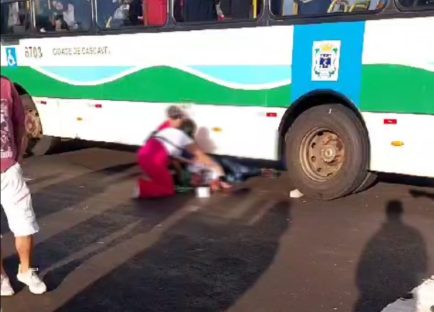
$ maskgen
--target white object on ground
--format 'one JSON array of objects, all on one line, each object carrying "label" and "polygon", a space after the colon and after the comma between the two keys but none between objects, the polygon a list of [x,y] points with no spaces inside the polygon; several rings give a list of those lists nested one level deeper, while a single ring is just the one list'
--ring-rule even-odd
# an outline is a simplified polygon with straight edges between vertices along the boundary
[{"label": "white object on ground", "polygon": [[304,196],[305,195],[298,190],[299,189],[293,189],[295,190],[291,190],[289,194],[289,197],[292,198],[300,198]]},{"label": "white object on ground", "polygon": [[15,293],[10,283],[10,281],[8,277],[2,274],[1,275],[1,296],[11,296]]},{"label": "white object on ground", "polygon": [[196,197],[199,198],[209,198],[210,196],[210,187],[197,187],[196,190]]},{"label": "white object on ground", "polygon": [[434,274],[432,277],[411,291],[413,295],[413,299],[399,299],[393,303],[389,304],[382,312],[434,312]]},{"label": "white object on ground", "polygon": [[134,199],[138,199],[140,196],[140,190],[139,185],[135,185],[132,192],[132,198]]}]

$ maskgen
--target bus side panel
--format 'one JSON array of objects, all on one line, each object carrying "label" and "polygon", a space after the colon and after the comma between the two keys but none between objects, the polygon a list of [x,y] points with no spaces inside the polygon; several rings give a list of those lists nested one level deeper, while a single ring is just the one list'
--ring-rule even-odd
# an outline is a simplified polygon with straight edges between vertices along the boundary
[{"label": "bus side panel", "polygon": [[[211,29],[192,31],[129,34],[98,36],[26,39],[17,46],[18,60],[16,77],[23,82],[23,87],[33,96],[47,102],[47,118],[42,118],[43,129],[53,120],[58,120],[59,127],[47,134],[57,136],[140,145],[165,117],[165,111],[168,105],[184,105],[201,128],[199,139],[207,147],[207,151],[221,154],[252,158],[276,159],[279,120],[291,101],[291,78],[293,26],[276,26],[232,29]],[[25,53],[26,47],[35,47],[40,53],[37,58]],[[53,110],[53,103],[57,103],[59,110]]]},{"label": "bus side panel", "polygon": [[434,37],[431,30],[434,29],[434,18],[429,16],[424,18],[416,18],[368,21],[366,27],[363,60],[361,108],[370,137],[371,145],[371,169],[375,171],[422,176],[434,177],[434,166],[431,161],[434,157],[434,90]]},{"label": "bus side panel", "polygon": [[386,113],[376,113],[362,112],[370,136],[371,148],[371,170],[375,171],[408,175],[426,177],[434,177],[434,141],[433,137],[434,129],[434,117],[430,115],[402,114]]},{"label": "bus side panel", "polygon": [[338,23],[307,25],[301,25],[295,26],[294,36],[292,102],[296,101],[301,97],[306,94],[313,91],[334,91],[347,97],[356,107],[360,101],[360,87],[361,81],[363,37],[365,25],[365,22],[349,22],[347,23]]}]

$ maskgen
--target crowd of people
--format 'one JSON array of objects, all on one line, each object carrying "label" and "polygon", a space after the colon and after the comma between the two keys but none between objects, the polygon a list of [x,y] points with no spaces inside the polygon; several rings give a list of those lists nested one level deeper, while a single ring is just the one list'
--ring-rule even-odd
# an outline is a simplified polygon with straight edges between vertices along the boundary
[{"label": "crowd of people", "polygon": [[[116,28],[141,25],[146,26],[162,26],[166,24],[168,19],[168,0],[97,0],[96,5],[96,14],[97,24],[102,28]],[[86,30],[90,28],[92,20],[90,0],[39,0],[36,9],[36,25],[38,30],[42,32],[51,31]],[[252,2],[249,0],[174,0],[174,17],[177,22],[191,22],[216,21],[220,19],[247,19],[252,16]]]},{"label": "crowd of people", "polygon": [[[95,4],[96,22],[100,28],[111,29],[133,26],[164,26],[168,21],[170,0],[96,0]],[[209,22],[227,20],[246,20],[258,17],[263,7],[263,1],[259,0],[173,0],[173,15],[176,22]],[[36,29],[41,32],[87,30],[92,26],[92,0],[35,0],[35,7]],[[364,10],[373,10],[383,8],[388,0],[363,1],[359,0],[271,0],[270,9],[274,16],[314,16],[340,12],[348,12]],[[29,6],[27,2],[14,2],[8,4],[2,2],[2,34],[7,29],[18,25],[24,27],[30,27]],[[410,0],[400,0],[401,5],[406,5]]]}]

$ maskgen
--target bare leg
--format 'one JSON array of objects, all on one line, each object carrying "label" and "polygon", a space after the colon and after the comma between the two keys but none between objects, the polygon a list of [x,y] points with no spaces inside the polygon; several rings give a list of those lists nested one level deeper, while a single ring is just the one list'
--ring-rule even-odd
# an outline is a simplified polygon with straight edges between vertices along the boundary
[{"label": "bare leg", "polygon": [[31,263],[31,254],[33,246],[33,237],[31,236],[24,236],[22,237],[16,237],[15,242],[20,261],[20,273],[24,273],[28,271],[30,267]]},{"label": "bare leg", "polygon": [[3,267],[3,262],[1,259],[0,263],[1,275],[5,276],[6,274]]},{"label": "bare leg", "polygon": [[35,271],[30,269],[31,263],[31,259],[33,247],[33,236],[24,236],[20,237],[16,237],[16,247],[20,260],[19,273],[18,271],[17,277],[18,281],[28,286],[31,293],[36,294],[41,294],[46,292],[47,288],[45,284],[38,276]]}]

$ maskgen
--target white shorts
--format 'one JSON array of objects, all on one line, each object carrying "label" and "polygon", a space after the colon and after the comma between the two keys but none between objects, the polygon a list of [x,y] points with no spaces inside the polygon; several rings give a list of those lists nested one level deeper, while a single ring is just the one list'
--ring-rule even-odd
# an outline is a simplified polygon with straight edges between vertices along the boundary
[{"label": "white shorts", "polygon": [[5,172],[1,174],[1,204],[6,215],[9,227],[12,233],[17,237],[33,235],[39,231],[39,227],[36,220],[32,204],[31,195],[23,176],[21,166],[17,163],[10,168]]}]

